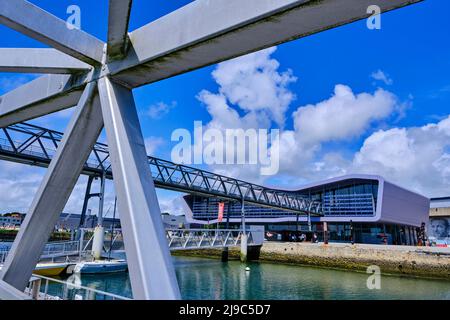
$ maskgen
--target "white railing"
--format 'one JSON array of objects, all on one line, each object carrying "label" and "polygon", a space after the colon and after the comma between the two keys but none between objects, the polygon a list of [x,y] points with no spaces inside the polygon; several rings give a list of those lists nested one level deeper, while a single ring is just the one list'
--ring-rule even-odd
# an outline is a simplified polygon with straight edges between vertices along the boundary
[{"label": "white railing", "polygon": [[30,296],[35,300],[132,300],[129,298],[99,290],[83,286],[73,283],[38,275],[33,275],[29,282],[29,284],[25,291],[26,294]]},{"label": "white railing", "polygon": [[[61,257],[70,256],[80,254],[80,241],[67,241],[65,242],[60,242],[50,243],[46,244],[42,253],[41,259],[45,259]],[[10,248],[0,251],[0,264],[4,263],[9,252]]]},{"label": "white railing", "polygon": [[[230,230],[218,229],[213,229],[209,230],[205,229],[166,229],[166,235],[168,240],[169,248],[172,250],[192,249],[213,248],[240,246],[243,233],[242,230],[234,229]],[[250,245],[254,244],[251,230],[247,232],[247,244]]]},{"label": "white railing", "polygon": [[66,255],[75,254],[79,252],[80,246],[80,242],[78,241],[65,241],[67,242],[51,243],[47,243],[42,253],[42,257],[45,258],[57,256],[62,256]]}]

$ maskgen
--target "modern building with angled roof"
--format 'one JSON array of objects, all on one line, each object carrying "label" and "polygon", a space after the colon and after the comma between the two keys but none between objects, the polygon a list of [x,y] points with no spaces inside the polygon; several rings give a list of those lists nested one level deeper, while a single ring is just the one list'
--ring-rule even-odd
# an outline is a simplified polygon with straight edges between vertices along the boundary
[{"label": "modern building with angled roof", "polygon": [[[276,233],[282,234],[284,239],[295,231],[306,232],[316,232],[323,240],[323,232],[325,227],[329,241],[350,242],[362,243],[417,244],[419,229],[423,223],[428,223],[430,200],[426,197],[387,181],[382,176],[372,175],[352,174],[307,185],[290,191],[315,199],[322,203],[323,215],[318,217],[297,214],[293,212],[250,205],[244,205],[246,222],[250,224],[264,224],[269,234]],[[217,198],[210,198],[190,195],[184,197],[186,204],[185,208],[187,221],[196,224],[217,224],[218,210],[218,203],[223,201]],[[241,204],[224,201],[225,205],[223,224],[227,221],[231,226],[241,225]]]}]

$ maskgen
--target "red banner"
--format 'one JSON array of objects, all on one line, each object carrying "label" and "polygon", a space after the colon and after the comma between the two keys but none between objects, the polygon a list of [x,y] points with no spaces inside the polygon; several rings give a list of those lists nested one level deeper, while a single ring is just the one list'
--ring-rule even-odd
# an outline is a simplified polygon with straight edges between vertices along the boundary
[{"label": "red banner", "polygon": [[219,202],[219,207],[218,218],[218,222],[222,222],[223,218],[224,208],[224,204],[223,202]]}]

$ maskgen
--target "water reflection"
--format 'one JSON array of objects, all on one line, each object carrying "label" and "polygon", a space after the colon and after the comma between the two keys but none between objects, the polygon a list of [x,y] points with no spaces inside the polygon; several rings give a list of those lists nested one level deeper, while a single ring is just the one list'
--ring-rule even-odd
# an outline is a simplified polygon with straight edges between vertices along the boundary
[{"label": "water reflection", "polygon": [[[176,273],[184,299],[210,299],[221,300],[240,299],[244,300],[261,299],[296,299],[300,300],[311,299],[442,299],[450,299],[450,281],[407,278],[394,276],[382,276],[381,283],[381,290],[369,290],[366,285],[368,274],[346,271],[263,263],[249,263],[250,272],[245,271],[245,265],[234,261],[223,263],[218,260],[180,257],[174,257]],[[127,274],[112,274],[99,276],[81,276],[81,285],[124,296],[131,297],[131,285]]]}]

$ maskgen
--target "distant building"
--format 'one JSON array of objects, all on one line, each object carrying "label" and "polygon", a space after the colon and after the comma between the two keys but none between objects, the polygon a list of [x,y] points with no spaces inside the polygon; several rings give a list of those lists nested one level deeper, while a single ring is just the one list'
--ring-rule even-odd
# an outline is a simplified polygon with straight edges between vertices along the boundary
[{"label": "distant building", "polygon": [[[430,200],[421,195],[391,183],[379,176],[369,175],[349,175],[308,185],[291,191],[296,193],[321,202],[323,209],[323,217],[311,217],[311,231],[318,233],[319,239],[323,239],[325,223],[327,228],[329,241],[365,243],[380,244],[417,245],[422,223],[428,223]],[[268,234],[276,234],[284,240],[289,240],[294,230],[309,233],[308,219],[306,215],[297,216],[295,212],[246,204],[245,209],[246,221],[253,225],[264,225]],[[184,197],[186,204],[185,209],[187,221],[191,223],[212,224],[217,223],[218,209],[218,203],[224,200],[189,195]],[[241,203],[225,201],[224,217],[222,224],[226,223],[229,214],[230,227],[237,226],[241,224]]]},{"label": "distant building", "polygon": [[23,220],[24,216],[23,214],[17,213],[6,213],[8,214],[0,215],[0,227],[16,227],[20,226]]},{"label": "distant building", "polygon": [[[73,230],[78,228],[80,224],[81,214],[62,213],[56,225],[56,229],[68,229]],[[105,217],[103,220],[103,226],[106,228],[111,228],[114,223],[114,228],[120,229],[121,227],[119,218],[114,219]],[[88,228],[93,228],[97,226],[98,218],[96,215],[87,215],[84,222],[83,227]]]},{"label": "distant building", "polygon": [[178,216],[166,214],[162,214],[163,224],[164,222],[164,227],[167,229],[172,229],[189,228],[189,226],[186,222],[186,217],[183,215]]}]

